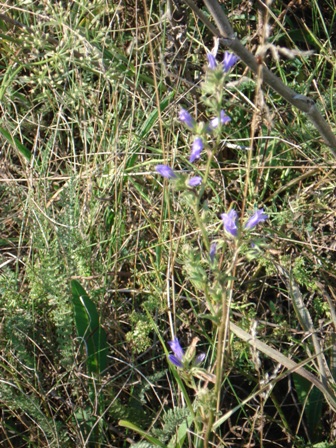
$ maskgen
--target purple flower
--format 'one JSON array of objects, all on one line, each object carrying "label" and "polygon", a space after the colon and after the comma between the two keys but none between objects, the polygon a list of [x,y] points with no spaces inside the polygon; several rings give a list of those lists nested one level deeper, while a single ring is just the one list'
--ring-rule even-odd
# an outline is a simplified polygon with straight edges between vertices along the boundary
[{"label": "purple flower", "polygon": [[196,137],[192,145],[192,149],[189,160],[191,162],[189,163],[193,163],[195,160],[199,159],[204,146],[203,143],[202,139],[200,137]]},{"label": "purple flower", "polygon": [[186,125],[187,127],[192,129],[194,127],[195,123],[195,121],[189,113],[188,111],[182,108],[181,108],[179,112],[179,117],[180,121]]},{"label": "purple flower", "polygon": [[229,71],[236,63],[239,59],[239,57],[232,53],[226,51],[224,55],[223,64],[223,69],[225,73]]},{"label": "purple flower", "polygon": [[234,237],[237,237],[238,233],[237,220],[238,216],[236,211],[233,209],[226,214],[221,214],[221,218],[223,222],[224,228],[225,231],[229,234]]},{"label": "purple flower", "polygon": [[169,341],[168,343],[170,347],[174,354],[173,355],[169,355],[169,360],[176,366],[182,368],[183,366],[183,362],[184,352],[180,345],[179,341],[177,337],[175,337],[173,341]]},{"label": "purple flower", "polygon": [[177,177],[175,173],[172,168],[171,169],[168,165],[160,164],[155,167],[155,168],[157,172],[158,173],[165,178],[170,179],[175,178]]},{"label": "purple flower", "polygon": [[265,221],[267,218],[268,220],[268,215],[264,213],[263,209],[259,209],[261,210],[256,210],[255,212],[249,219],[245,225],[245,229],[251,229],[257,225],[258,224]]},{"label": "purple flower", "polygon": [[219,126],[219,122],[222,126],[232,120],[231,119],[231,118],[227,116],[224,110],[221,110],[220,113],[220,117],[216,117],[211,120],[209,126],[210,130],[212,130]]},{"label": "purple flower", "polygon": [[214,242],[210,245],[210,249],[209,254],[211,262],[213,263],[215,258],[217,248],[217,244],[218,243]]},{"label": "purple flower", "polygon": [[193,362],[193,365],[196,366],[197,366],[202,363],[205,358],[205,353],[201,353],[200,355],[196,356],[196,357]]},{"label": "purple flower", "polygon": [[189,179],[188,184],[190,187],[194,187],[199,186],[202,182],[202,177],[198,176],[194,176]]},{"label": "purple flower", "polygon": [[208,65],[209,69],[212,70],[216,69],[217,65],[216,59],[215,58],[212,53],[207,53]]},{"label": "purple flower", "polygon": [[189,369],[190,367],[194,367],[199,365],[205,358],[205,354],[203,353],[195,357],[195,353],[196,345],[198,338],[195,338],[185,353],[182,348],[177,337],[176,336],[173,340],[168,342],[170,347],[174,354],[168,356],[169,361],[179,368]]}]

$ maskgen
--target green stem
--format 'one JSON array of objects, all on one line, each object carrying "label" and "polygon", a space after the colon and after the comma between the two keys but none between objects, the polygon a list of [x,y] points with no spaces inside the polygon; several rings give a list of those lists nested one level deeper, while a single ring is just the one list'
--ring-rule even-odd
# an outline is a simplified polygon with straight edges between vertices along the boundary
[{"label": "green stem", "polygon": [[210,412],[209,418],[207,424],[207,428],[204,437],[204,442],[203,444],[204,448],[208,448],[211,434],[212,434],[212,427],[214,419],[214,417],[213,412]]},{"label": "green stem", "polygon": [[202,197],[203,196],[210,172],[212,159],[213,159],[213,150],[212,152],[209,148],[208,152],[209,154],[207,163],[205,173],[201,187],[199,191],[198,200],[198,204],[199,204]]},{"label": "green stem", "polygon": [[200,216],[200,205],[201,199],[204,193],[207,182],[210,172],[211,167],[211,163],[213,156],[213,152],[209,150],[209,155],[206,167],[205,173],[201,187],[198,195],[195,195],[194,213],[197,224],[201,231],[203,242],[205,246],[208,253],[210,249],[210,244],[208,234],[205,227],[203,222]]},{"label": "green stem", "polygon": [[207,251],[209,252],[210,246],[208,235],[206,229],[202,220],[200,216],[199,201],[199,200],[197,197],[195,202],[194,209],[194,213],[197,224],[201,231],[202,236],[203,240],[205,246]]},{"label": "green stem", "polygon": [[218,340],[217,347],[216,373],[215,394],[217,398],[217,413],[220,409],[220,400],[222,381],[224,360],[225,344],[228,338],[229,330],[229,326],[230,308],[232,300],[234,284],[235,280],[238,256],[240,244],[239,245],[239,239],[236,243],[236,248],[230,268],[229,268],[227,273],[231,275],[226,288],[223,284],[222,293],[222,303],[221,316],[217,340]]}]

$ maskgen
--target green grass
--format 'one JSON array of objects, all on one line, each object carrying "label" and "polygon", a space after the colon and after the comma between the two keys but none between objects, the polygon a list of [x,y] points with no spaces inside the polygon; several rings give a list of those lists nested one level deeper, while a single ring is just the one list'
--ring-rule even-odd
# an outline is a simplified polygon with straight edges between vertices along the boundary
[{"label": "green grass", "polygon": [[[335,391],[335,361],[333,353],[335,325],[335,159],[306,117],[265,86],[261,92],[257,81],[241,62],[228,74],[223,91],[223,107],[232,120],[218,136],[208,136],[210,148],[218,148],[210,163],[205,153],[193,166],[188,161],[193,134],[176,119],[182,106],[201,122],[213,117],[201,92],[207,53],[214,43],[211,34],[192,13],[182,13],[176,35],[182,36],[183,45],[174,47],[170,23],[164,16],[165,2],[109,2],[80,0],[66,4],[25,2],[22,7],[3,6],[0,15],[0,134],[1,150],[0,173],[0,313],[0,445],[6,447],[104,447],[151,446],[184,447],[230,446],[335,447],[335,410],[329,398]],[[272,26],[268,42],[291,50],[314,51],[311,55],[275,58],[268,51],[264,63],[297,92],[312,97],[336,134],[335,89],[335,1],[310,0],[287,10],[287,2],[273,1],[267,19]],[[224,3],[236,33],[253,53],[262,42],[261,15],[246,2],[233,1]],[[239,242],[241,250],[224,233],[219,215],[234,207],[244,219],[256,208],[264,207],[270,219]],[[154,168],[164,162],[180,172],[204,176],[209,174],[204,193],[196,202],[192,193],[161,178]],[[168,362],[169,342],[176,335],[185,349],[198,337],[196,352],[207,354],[203,364],[184,373]],[[233,331],[225,335],[225,318],[266,344],[266,348],[253,346]],[[210,264],[206,240],[217,242],[216,262]],[[332,375],[323,382],[323,356]],[[322,381],[313,390],[311,378]],[[296,362],[296,373],[291,372],[290,360]],[[251,249],[251,238],[258,248]]]}]

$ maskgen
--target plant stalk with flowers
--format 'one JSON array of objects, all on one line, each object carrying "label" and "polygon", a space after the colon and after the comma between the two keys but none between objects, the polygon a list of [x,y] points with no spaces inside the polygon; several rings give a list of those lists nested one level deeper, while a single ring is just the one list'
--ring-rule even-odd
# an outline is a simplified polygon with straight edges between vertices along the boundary
[{"label": "plant stalk with flowers", "polygon": [[[212,241],[203,218],[202,202],[204,193],[208,183],[214,156],[219,146],[224,128],[231,120],[222,107],[224,96],[224,87],[228,73],[238,61],[238,57],[226,51],[222,62],[218,63],[212,53],[207,54],[208,66],[202,87],[203,91],[203,100],[213,118],[207,123],[199,123],[192,117],[188,111],[182,108],[179,113],[179,119],[193,135],[193,141],[189,158],[190,164],[198,163],[206,153],[207,159],[203,177],[199,176],[194,176],[188,179],[187,174],[175,172],[171,167],[164,165],[156,165],[156,171],[163,177],[174,183],[177,188],[185,191],[191,198],[191,205],[197,225],[201,232],[204,250],[207,255],[208,263],[213,279],[212,284],[208,279],[208,275],[197,260],[195,254],[191,269],[190,278],[194,280],[195,284],[204,294],[207,308],[211,317],[217,337],[215,363],[214,375],[198,366],[204,361],[205,355],[200,355],[195,358],[195,343],[184,353],[176,336],[169,344],[173,352],[169,357],[170,363],[176,367],[187,386],[193,389],[197,395],[202,394],[207,390],[208,401],[203,407],[201,412],[203,427],[204,447],[208,446],[213,433],[213,423],[215,414],[220,412],[225,354],[228,349],[229,322],[231,305],[233,298],[234,285],[238,260],[241,249],[248,238],[249,232],[259,224],[267,220],[268,216],[263,209],[257,209],[244,224],[240,223],[238,214],[234,208],[220,215],[223,228],[222,239]],[[225,248],[231,252],[231,260],[223,271],[223,254],[219,255],[219,249]],[[194,377],[204,380],[206,385],[200,389],[194,381]],[[215,385],[212,390],[208,389],[208,383]],[[203,412],[205,406],[208,412]],[[210,136],[211,143],[207,143]]]}]

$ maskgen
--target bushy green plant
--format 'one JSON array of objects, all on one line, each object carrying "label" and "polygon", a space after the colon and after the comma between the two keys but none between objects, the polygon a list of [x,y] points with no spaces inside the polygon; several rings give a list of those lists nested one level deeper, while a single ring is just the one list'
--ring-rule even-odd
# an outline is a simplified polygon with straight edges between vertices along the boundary
[{"label": "bushy green plant", "polygon": [[[214,0],[205,0],[203,19],[193,2],[108,2],[81,0],[74,2],[23,2],[21,6],[4,5],[0,15],[0,133],[1,151],[0,174],[0,401],[2,413],[0,439],[4,446],[44,447],[129,446],[196,447],[238,445],[317,446],[334,446],[334,339],[335,315],[333,302],[334,266],[334,152],[327,144],[335,130],[334,83],[335,78],[334,27],[336,18],[332,1],[276,2],[262,4],[235,0],[221,4],[216,13],[210,7]],[[218,43],[216,60],[207,61],[207,52],[215,56],[217,43],[212,36],[222,10],[227,13],[235,33]],[[296,91],[285,98],[270,87],[267,69]],[[238,65],[221,67],[222,56],[231,57],[225,44],[242,57]],[[261,208],[270,218],[249,229],[248,221]],[[312,113],[327,120],[331,133],[316,128]],[[246,67],[236,36],[254,56]],[[157,176],[155,164],[166,178]]]}]

